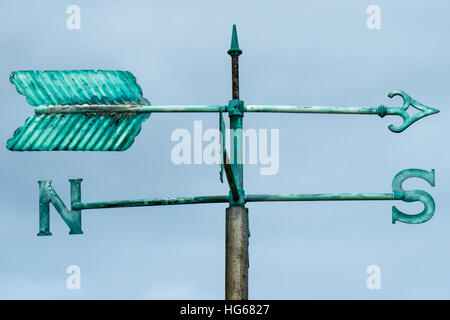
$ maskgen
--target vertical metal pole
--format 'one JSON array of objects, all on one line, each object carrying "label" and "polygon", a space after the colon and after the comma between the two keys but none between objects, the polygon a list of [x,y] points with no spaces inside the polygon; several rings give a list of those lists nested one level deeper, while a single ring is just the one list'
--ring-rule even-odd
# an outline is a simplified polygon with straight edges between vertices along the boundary
[{"label": "vertical metal pole", "polygon": [[231,56],[232,62],[232,99],[236,99],[239,100],[239,58],[236,54]]},{"label": "vertical metal pole", "polygon": [[233,32],[232,36],[231,47],[228,53],[231,57],[232,61],[232,100],[229,104],[230,127],[233,133],[231,137],[234,141],[233,146],[233,157],[232,162],[233,170],[236,174],[237,186],[241,197],[238,202],[230,200],[230,205],[226,210],[226,263],[225,286],[225,298],[228,300],[248,300],[248,239],[249,235],[248,210],[245,206],[243,199],[244,195],[243,180],[243,136],[242,132],[243,126],[243,102],[239,100],[239,78],[238,57],[243,52],[239,49],[236,28],[233,24]]},{"label": "vertical metal pole", "polygon": [[226,300],[248,300],[248,209],[242,206],[229,206],[226,210],[226,270],[225,281],[226,285],[225,296]]}]

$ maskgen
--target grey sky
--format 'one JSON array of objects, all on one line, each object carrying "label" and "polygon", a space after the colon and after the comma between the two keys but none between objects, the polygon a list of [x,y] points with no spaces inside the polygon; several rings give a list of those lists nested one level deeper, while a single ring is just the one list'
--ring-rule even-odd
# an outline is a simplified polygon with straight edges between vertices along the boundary
[{"label": "grey sky", "polygon": [[[439,114],[421,120],[399,135],[388,131],[387,126],[400,120],[392,117],[333,115],[245,114],[245,128],[280,128],[280,171],[274,176],[260,176],[258,166],[246,166],[244,181],[247,193],[391,192],[394,174],[406,168],[436,169],[436,188],[431,188],[423,181],[412,179],[405,186],[430,191],[436,202],[436,215],[424,225],[391,224],[391,205],[413,214],[421,210],[421,205],[392,202],[336,202],[248,204],[251,227],[249,293],[250,299],[351,298],[373,299],[410,298],[450,298],[450,224],[449,115],[447,111],[450,64],[448,1],[348,1],[123,1],[1,1],[0,40],[2,51],[0,74],[1,109],[0,128],[0,209],[2,229],[0,236],[0,298],[157,298],[223,299],[224,295],[225,204],[96,210],[83,213],[83,236],[72,236],[54,210],[51,217],[52,237],[38,237],[38,179],[49,179],[67,204],[69,199],[69,178],[83,178],[82,199],[88,201],[228,193],[226,184],[219,184],[217,165],[175,165],[170,161],[171,133],[178,128],[193,129],[193,120],[202,120],[205,128],[217,128],[216,114],[153,114],[145,123],[133,146],[124,153],[55,152],[15,153],[6,150],[5,143],[34,111],[9,82],[10,71],[25,69],[107,69],[132,71],[151,104],[226,104],[231,94],[229,47],[232,23],[237,24],[242,54],[240,59],[241,99],[250,104],[379,106],[399,106],[400,99],[388,99],[387,92],[400,88],[425,105],[442,110]],[[80,265],[82,281],[80,291],[66,289],[66,267],[72,264]],[[366,268],[373,264],[381,266],[382,290],[366,289]],[[66,7],[73,3],[81,7],[81,30],[66,29]],[[373,3],[381,7],[381,30],[366,29],[366,8]]]}]

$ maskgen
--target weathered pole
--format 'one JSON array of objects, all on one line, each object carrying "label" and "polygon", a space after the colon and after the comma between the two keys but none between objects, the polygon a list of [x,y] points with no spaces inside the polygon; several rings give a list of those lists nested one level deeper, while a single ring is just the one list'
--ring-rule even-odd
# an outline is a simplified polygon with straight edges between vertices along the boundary
[{"label": "weathered pole", "polygon": [[232,150],[231,160],[231,164],[236,175],[237,185],[240,196],[238,202],[230,196],[230,205],[226,210],[226,263],[225,286],[225,298],[228,300],[248,300],[248,240],[249,235],[248,214],[248,210],[245,206],[244,198],[243,179],[243,148],[242,123],[244,111],[244,104],[239,98],[239,76],[238,59],[243,50],[239,49],[237,34],[235,25],[233,25],[231,47],[228,53],[231,57],[232,67],[232,99],[227,106],[230,119],[231,139],[233,139],[231,146]]}]

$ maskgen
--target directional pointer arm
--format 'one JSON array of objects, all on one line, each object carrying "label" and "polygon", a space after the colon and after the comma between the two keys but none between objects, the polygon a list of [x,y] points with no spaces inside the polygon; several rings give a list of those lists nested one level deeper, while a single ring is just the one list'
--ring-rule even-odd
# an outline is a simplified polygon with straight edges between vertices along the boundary
[{"label": "directional pointer arm", "polygon": [[[394,90],[387,95],[391,98],[395,96],[401,96],[403,99],[403,105],[400,107],[388,107],[381,105],[378,107],[346,107],[324,106],[289,106],[267,105],[249,105],[245,106],[245,112],[269,112],[292,113],[304,113],[327,114],[375,114],[381,117],[388,115],[397,115],[403,117],[403,123],[399,126],[390,125],[388,128],[393,132],[399,133],[403,131],[416,121],[422,118],[439,112],[439,110],[425,106],[412,98],[406,93],[400,90]],[[411,106],[421,111],[411,116],[407,111],[410,106]]]}]

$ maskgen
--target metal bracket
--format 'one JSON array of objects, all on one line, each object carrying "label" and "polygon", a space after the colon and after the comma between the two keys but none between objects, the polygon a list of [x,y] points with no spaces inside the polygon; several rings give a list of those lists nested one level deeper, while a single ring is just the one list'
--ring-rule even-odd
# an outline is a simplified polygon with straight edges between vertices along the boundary
[{"label": "metal bracket", "polygon": [[226,155],[225,146],[225,124],[223,119],[223,115],[222,111],[219,111],[219,124],[220,140],[219,138],[221,156],[220,158],[221,160],[219,172],[219,178],[221,182],[222,184],[223,182],[223,174],[225,159],[225,153]]},{"label": "metal bracket", "polygon": [[244,101],[236,99],[232,99],[234,100],[229,100],[229,102],[226,109],[230,117],[234,116],[238,116],[243,117],[244,115]]}]

